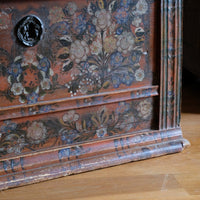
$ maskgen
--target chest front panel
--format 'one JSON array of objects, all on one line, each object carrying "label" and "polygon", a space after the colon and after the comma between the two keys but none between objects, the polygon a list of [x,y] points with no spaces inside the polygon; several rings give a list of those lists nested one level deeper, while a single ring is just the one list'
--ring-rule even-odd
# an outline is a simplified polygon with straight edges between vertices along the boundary
[{"label": "chest front panel", "polygon": [[[163,39],[164,35],[172,38],[178,33],[172,31],[168,35],[160,24],[164,17],[159,14],[162,6],[159,1],[145,0],[77,0],[71,1],[65,0],[12,1],[1,1],[0,14],[0,153],[2,176],[6,174],[10,165],[8,159],[14,160],[14,171],[20,172],[20,167],[16,164],[15,159],[20,159],[22,170],[30,169],[31,162],[35,159],[44,159],[41,166],[46,163],[58,163],[75,159],[83,159],[89,155],[101,155],[101,151],[105,153],[116,151],[120,161],[121,157],[118,152],[118,148],[122,150],[144,145],[144,143],[153,144],[173,137],[173,131],[165,134],[161,133],[161,129],[167,132],[166,128],[176,128],[175,120],[180,110],[173,108],[179,100],[176,93],[178,87],[173,85],[180,83],[179,76],[180,70],[173,66],[176,62],[167,62],[165,52],[169,53],[164,46],[168,45],[167,40]],[[173,14],[169,25],[169,30],[173,29]],[[173,39],[169,43],[169,49],[173,49]],[[180,130],[175,137],[181,137]],[[141,148],[143,153],[147,148]],[[173,74],[177,72],[175,80]]]}]

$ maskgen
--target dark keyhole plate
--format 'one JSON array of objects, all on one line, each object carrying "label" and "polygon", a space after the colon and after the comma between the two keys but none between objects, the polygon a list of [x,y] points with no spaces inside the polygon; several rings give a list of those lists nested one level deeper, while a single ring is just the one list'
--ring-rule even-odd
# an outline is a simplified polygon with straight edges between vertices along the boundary
[{"label": "dark keyhole plate", "polygon": [[20,42],[26,46],[32,47],[32,46],[36,45],[41,38],[42,32],[42,24],[40,20],[37,17],[30,15],[23,18],[17,23],[16,30],[17,37]]}]

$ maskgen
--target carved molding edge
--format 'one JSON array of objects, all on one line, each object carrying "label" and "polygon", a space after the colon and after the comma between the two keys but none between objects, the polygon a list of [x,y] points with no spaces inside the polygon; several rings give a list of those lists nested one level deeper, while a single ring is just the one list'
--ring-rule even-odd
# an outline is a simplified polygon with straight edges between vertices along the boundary
[{"label": "carved molding edge", "polygon": [[182,0],[161,0],[161,77],[160,86],[161,84],[160,93],[160,129],[163,129],[179,127],[180,121],[181,87],[182,63]]},{"label": "carved molding edge", "polygon": [[180,129],[173,129],[165,131],[158,131],[142,133],[139,133],[135,135],[129,135],[124,137],[111,139],[94,143],[82,144],[84,145],[67,147],[45,152],[35,152],[34,154],[21,157],[20,156],[9,160],[2,160],[0,163],[0,190],[33,183],[78,173],[107,167],[121,164],[129,162],[151,158],[174,153],[181,152],[184,148],[182,134]]}]

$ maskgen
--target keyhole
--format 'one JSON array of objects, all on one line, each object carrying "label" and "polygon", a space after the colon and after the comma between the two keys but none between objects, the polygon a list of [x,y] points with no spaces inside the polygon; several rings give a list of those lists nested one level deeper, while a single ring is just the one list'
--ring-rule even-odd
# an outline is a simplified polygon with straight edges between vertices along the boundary
[{"label": "keyhole", "polygon": [[37,44],[41,38],[42,32],[42,24],[40,20],[36,17],[30,15],[25,17],[19,21],[16,27],[16,31],[17,37],[20,42],[26,46],[33,46]]}]

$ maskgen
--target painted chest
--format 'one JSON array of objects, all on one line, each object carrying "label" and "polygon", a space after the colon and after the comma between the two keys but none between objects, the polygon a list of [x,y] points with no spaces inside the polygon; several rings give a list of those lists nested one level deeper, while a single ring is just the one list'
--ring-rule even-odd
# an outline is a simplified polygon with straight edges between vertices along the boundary
[{"label": "painted chest", "polygon": [[186,144],[179,126],[180,118],[180,99],[182,32],[182,0],[76,0],[72,1],[64,0],[52,1],[54,0],[22,1],[2,0],[0,4],[0,188],[4,189],[95,169],[182,151]]}]

